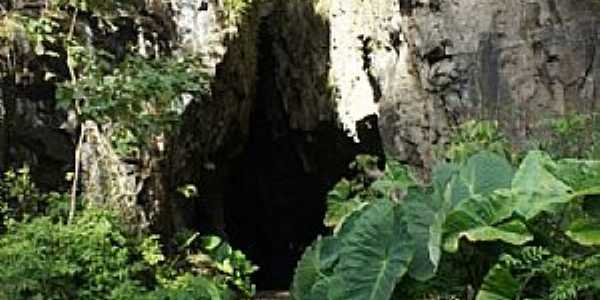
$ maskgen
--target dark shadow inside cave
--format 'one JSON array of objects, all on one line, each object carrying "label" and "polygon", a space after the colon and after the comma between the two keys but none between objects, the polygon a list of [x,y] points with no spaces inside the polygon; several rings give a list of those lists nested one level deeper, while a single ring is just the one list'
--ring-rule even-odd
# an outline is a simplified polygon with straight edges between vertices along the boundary
[{"label": "dark shadow inside cave", "polygon": [[260,268],[254,279],[259,290],[287,289],[291,283],[295,266],[303,251],[319,234],[325,234],[327,230],[322,223],[326,208],[326,194],[341,177],[352,175],[349,166],[357,154],[366,153],[383,157],[376,116],[367,117],[358,127],[360,143],[356,143],[332,121],[321,123],[315,130],[305,131],[290,128],[288,119],[280,96],[275,86],[276,62],[268,27],[264,21],[260,31],[258,50],[259,55],[258,68],[257,96],[251,121],[248,142],[243,153],[231,162],[231,172],[224,186],[225,222],[226,233],[232,245],[242,250]]}]

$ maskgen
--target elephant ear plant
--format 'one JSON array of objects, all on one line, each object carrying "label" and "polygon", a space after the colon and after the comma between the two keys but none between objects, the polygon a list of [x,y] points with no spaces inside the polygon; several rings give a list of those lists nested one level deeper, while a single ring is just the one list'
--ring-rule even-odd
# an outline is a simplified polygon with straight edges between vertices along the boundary
[{"label": "elephant ear plant", "polygon": [[[561,214],[568,206],[585,204],[585,200],[600,193],[600,162],[569,160],[554,161],[542,151],[529,152],[518,167],[514,168],[504,156],[495,152],[481,151],[458,163],[441,163],[432,170],[431,181],[428,185],[418,185],[398,174],[407,174],[406,168],[396,163],[389,163],[381,176],[360,191],[361,199],[343,181],[330,195],[330,201],[355,203],[356,205],[329,205],[330,209],[342,209],[344,213],[331,236],[319,238],[307,249],[298,264],[292,286],[292,294],[295,300],[365,300],[373,300],[402,299],[399,282],[406,277],[423,282],[430,280],[437,274],[443,254],[451,255],[460,251],[463,244],[468,243],[474,246],[489,244],[499,245],[497,249],[523,249],[548,237],[537,237],[533,228],[540,216]],[[516,299],[523,291],[522,282],[500,263],[491,269],[476,295],[476,300]],[[600,245],[600,218],[582,214],[571,222],[563,232],[575,242],[585,246]],[[328,215],[341,215],[330,211]]]}]

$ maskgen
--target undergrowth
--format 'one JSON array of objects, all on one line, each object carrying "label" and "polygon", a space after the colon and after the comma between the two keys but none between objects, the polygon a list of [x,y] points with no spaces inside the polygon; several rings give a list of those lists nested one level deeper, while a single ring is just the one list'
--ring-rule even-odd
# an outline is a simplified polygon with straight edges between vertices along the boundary
[{"label": "undergrowth", "polygon": [[[475,299],[479,300],[542,299],[562,300],[590,299],[598,294],[598,252],[600,244],[600,217],[591,207],[600,194],[600,161],[573,159],[554,159],[540,150],[514,154],[494,123],[471,123],[462,126],[440,156],[441,160],[432,170],[429,184],[419,184],[411,179],[409,169],[389,160],[384,170],[363,167],[363,173],[354,179],[341,181],[329,195],[328,208],[325,224],[334,228],[334,234],[316,240],[305,252],[297,267],[292,289],[294,299],[364,300],[409,299]],[[369,160],[359,156],[358,164],[362,165]]]},{"label": "undergrowth", "polygon": [[159,236],[131,230],[118,212],[107,208],[96,207],[82,208],[82,212],[70,223],[66,222],[68,211],[68,196],[57,193],[42,193],[31,182],[27,167],[14,172],[7,171],[0,182],[0,214],[2,218],[0,229],[0,299],[14,300],[23,299],[138,299],[142,300],[175,299],[208,299],[212,300],[250,298],[254,292],[254,287],[250,281],[250,276],[256,269],[241,252],[233,249],[218,237],[202,237],[192,232],[182,232],[171,243],[174,253],[164,254]]}]

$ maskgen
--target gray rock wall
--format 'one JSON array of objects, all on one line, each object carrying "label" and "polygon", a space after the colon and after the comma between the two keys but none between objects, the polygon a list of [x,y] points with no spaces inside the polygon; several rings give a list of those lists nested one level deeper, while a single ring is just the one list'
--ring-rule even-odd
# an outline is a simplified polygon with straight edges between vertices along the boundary
[{"label": "gray rock wall", "polygon": [[[436,133],[426,138],[432,143],[440,142],[436,136],[443,136],[444,128],[461,122],[468,118],[482,118],[497,119],[518,143],[535,134],[536,129],[549,117],[570,112],[589,112],[597,109],[600,99],[600,43],[599,36],[600,6],[594,0],[547,0],[533,1],[511,0],[495,1],[487,0],[457,1],[432,0],[428,1],[402,1],[401,14],[405,23],[403,29],[406,41],[413,50],[409,59],[416,67],[416,76],[426,99],[400,94],[395,103],[406,103],[397,108],[401,111],[415,102],[428,101],[433,109],[429,125]],[[406,135],[409,141],[421,143],[419,136]],[[383,121],[382,130],[389,125]],[[401,120],[398,126],[405,126]]]},{"label": "gray rock wall", "polygon": [[[498,119],[517,144],[536,134],[538,125],[550,116],[572,112],[589,112],[597,109],[600,101],[600,5],[594,0],[316,0],[309,1],[256,0],[243,15],[232,21],[221,1],[208,0],[206,10],[200,8],[202,0],[171,1],[167,14],[174,22],[176,38],[171,42],[176,50],[197,53],[215,76],[211,94],[203,99],[194,99],[183,116],[183,127],[170,143],[166,175],[170,190],[188,183],[199,183],[199,187],[218,186],[228,171],[220,167],[241,153],[247,140],[252,112],[256,103],[257,65],[261,61],[257,52],[259,30],[266,32],[272,49],[276,75],[272,84],[273,94],[280,98],[282,108],[272,109],[269,119],[286,124],[278,127],[310,133],[324,123],[333,123],[359,141],[357,124],[376,114],[383,144],[389,154],[410,164],[427,167],[430,163],[432,147],[445,142],[449,128],[469,118]],[[59,128],[66,115],[51,108],[52,87],[39,95],[21,90],[18,102],[7,111],[11,91],[4,84],[0,89],[0,142],[11,146],[0,145],[1,162],[16,161],[44,162],[38,173],[55,180],[72,167],[73,132]],[[159,1],[148,0],[149,11],[165,11]],[[218,194],[209,206],[222,211]],[[33,85],[32,89],[49,88]]]},{"label": "gray rock wall", "polygon": [[588,112],[596,110],[600,100],[599,27],[600,6],[593,0],[505,0],[499,1],[483,0],[405,0],[401,1],[379,0],[369,1],[333,0],[328,2],[332,36],[330,52],[332,62],[331,72],[337,92],[337,114],[341,123],[352,135],[354,123],[369,114],[378,113],[380,129],[388,153],[401,160],[417,165],[427,166],[431,161],[431,150],[433,146],[444,142],[449,128],[470,118],[497,119],[517,144],[534,135],[549,117],[572,112]]}]

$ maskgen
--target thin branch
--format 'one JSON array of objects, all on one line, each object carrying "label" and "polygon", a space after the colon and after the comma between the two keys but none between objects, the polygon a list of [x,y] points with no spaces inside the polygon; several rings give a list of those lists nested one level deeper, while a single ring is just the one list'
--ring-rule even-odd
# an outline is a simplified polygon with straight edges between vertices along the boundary
[{"label": "thin branch", "polygon": [[70,224],[74,218],[76,207],[77,189],[77,185],[79,180],[79,176],[81,161],[81,151],[83,144],[85,134],[86,130],[86,124],[81,124],[81,130],[78,143],[75,154],[75,167],[74,174],[72,180],[71,192],[70,199],[70,209],[69,213],[68,222]]},{"label": "thin branch", "polygon": [[73,37],[78,14],[79,9],[76,6],[74,12],[69,29],[67,40],[71,40]]},{"label": "thin branch", "polygon": [[[70,42],[73,38],[75,29],[78,13],[78,9],[76,6],[71,22],[69,29],[69,30],[66,42]],[[72,62],[72,58],[70,56],[72,55],[69,50],[69,48],[67,48],[67,55],[69,56],[67,59],[67,64],[71,79],[71,84],[75,84],[77,80],[74,68],[71,62]],[[77,110],[77,114],[79,114],[80,113],[78,105],[78,101],[77,100],[75,105]]]}]

